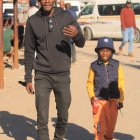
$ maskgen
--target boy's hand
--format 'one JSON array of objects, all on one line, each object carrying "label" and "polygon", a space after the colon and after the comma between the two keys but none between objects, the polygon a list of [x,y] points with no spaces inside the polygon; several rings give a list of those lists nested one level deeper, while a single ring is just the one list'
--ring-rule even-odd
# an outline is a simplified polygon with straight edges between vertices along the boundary
[{"label": "boy's hand", "polygon": [[90,98],[91,104],[92,106],[94,102],[94,100],[95,96],[94,98],[94,96]]},{"label": "boy's hand", "polygon": [[119,110],[122,108],[123,108],[123,103],[118,102],[117,106]]}]

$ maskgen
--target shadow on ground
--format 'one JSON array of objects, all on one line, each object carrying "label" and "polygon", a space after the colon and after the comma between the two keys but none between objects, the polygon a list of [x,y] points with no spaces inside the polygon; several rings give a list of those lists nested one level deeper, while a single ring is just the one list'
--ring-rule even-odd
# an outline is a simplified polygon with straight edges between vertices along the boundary
[{"label": "shadow on ground", "polygon": [[[134,65],[130,64],[122,63],[123,65],[134,68],[139,70],[140,69],[140,65]],[[138,63],[139,63],[139,62],[138,61]]]},{"label": "shadow on ground", "polygon": [[18,59],[20,65],[25,65],[25,60],[20,58],[21,59]]},{"label": "shadow on ground", "polygon": [[6,61],[4,63],[4,67],[10,69],[12,69],[12,65],[8,63],[10,62]]},{"label": "shadow on ground", "polygon": [[[35,130],[36,122],[36,121],[31,119],[24,116],[13,114],[10,113],[6,111],[0,111],[0,127],[2,128],[0,131],[0,135],[6,135],[9,137],[14,138],[14,140],[28,140],[26,139],[31,138],[34,140],[38,140],[37,137],[36,128]],[[69,140],[93,140],[93,134],[89,132],[89,131],[82,127],[73,123],[69,123],[68,126],[68,132],[66,135],[66,139]],[[134,138],[133,136],[129,134],[125,134],[117,132],[116,131],[114,135],[117,140],[134,140]],[[52,118],[52,122],[56,123],[56,118]],[[55,126],[55,125],[56,124],[52,125]]]},{"label": "shadow on ground", "polygon": [[[65,137],[67,140],[93,140],[93,133],[92,135],[89,131],[82,127],[73,123],[68,123],[67,133]],[[55,127],[55,124],[57,119],[56,118],[52,118],[52,122],[54,122],[53,126]]]},{"label": "shadow on ground", "polygon": [[14,140],[27,140],[28,138],[32,138],[33,140],[37,140],[37,136],[35,127],[36,125],[36,121],[33,120],[24,116],[13,114],[10,113],[6,111],[0,111],[0,126],[2,129],[0,131],[0,135],[7,135],[9,137],[14,138]]},{"label": "shadow on ground", "polygon": [[116,131],[114,135],[115,139],[120,140],[134,140],[135,139],[134,136],[133,136],[129,134],[125,134],[117,132]]}]

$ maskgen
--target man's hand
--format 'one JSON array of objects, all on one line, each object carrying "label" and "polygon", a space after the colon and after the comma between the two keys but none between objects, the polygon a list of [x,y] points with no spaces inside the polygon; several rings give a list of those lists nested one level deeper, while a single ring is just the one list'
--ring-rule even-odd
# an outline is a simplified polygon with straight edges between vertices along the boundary
[{"label": "man's hand", "polygon": [[137,33],[137,29],[134,29],[134,35],[138,34]]},{"label": "man's hand", "polygon": [[27,85],[26,83],[26,89],[28,93],[33,95],[34,93],[34,92],[33,88],[32,83],[28,83]]},{"label": "man's hand", "polygon": [[78,30],[75,26],[71,25],[67,26],[69,27],[64,27],[63,32],[65,33],[63,34],[70,37],[74,37],[78,34]]},{"label": "man's hand", "polygon": [[122,28],[122,31],[125,31],[125,28]]},{"label": "man's hand", "polygon": [[122,108],[123,108],[123,103],[118,102],[117,106],[119,110]]}]

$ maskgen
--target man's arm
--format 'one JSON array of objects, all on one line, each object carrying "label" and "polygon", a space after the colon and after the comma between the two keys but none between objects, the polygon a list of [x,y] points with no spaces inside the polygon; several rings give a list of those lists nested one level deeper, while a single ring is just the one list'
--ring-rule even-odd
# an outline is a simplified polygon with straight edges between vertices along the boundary
[{"label": "man's arm", "polygon": [[35,38],[34,34],[32,30],[32,28],[29,22],[29,20],[28,20],[26,25],[25,38],[25,80],[26,84],[27,84],[32,82],[32,72],[34,60],[35,50]]},{"label": "man's arm", "polygon": [[76,46],[81,47],[81,48],[84,47],[85,43],[85,39],[82,33],[82,31],[78,22],[69,14],[68,13],[68,17],[66,17],[69,23],[69,26],[68,27],[64,27],[64,30],[63,31],[65,35],[71,37]]},{"label": "man's arm", "polygon": [[124,17],[125,16],[124,13],[124,9],[121,10],[120,18],[121,22],[121,26],[122,30],[125,30]]},{"label": "man's arm", "polygon": [[133,22],[134,34],[138,33],[137,32],[136,26],[135,13],[133,9]]}]

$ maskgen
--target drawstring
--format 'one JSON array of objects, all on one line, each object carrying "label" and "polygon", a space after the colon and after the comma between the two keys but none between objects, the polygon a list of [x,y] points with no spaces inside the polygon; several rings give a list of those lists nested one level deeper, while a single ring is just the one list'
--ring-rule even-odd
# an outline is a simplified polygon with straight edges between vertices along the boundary
[{"label": "drawstring", "polygon": [[46,25],[47,25],[46,17],[44,15],[45,25],[45,35],[46,45],[47,51],[48,49],[48,42],[47,37],[48,39],[47,29]]}]

